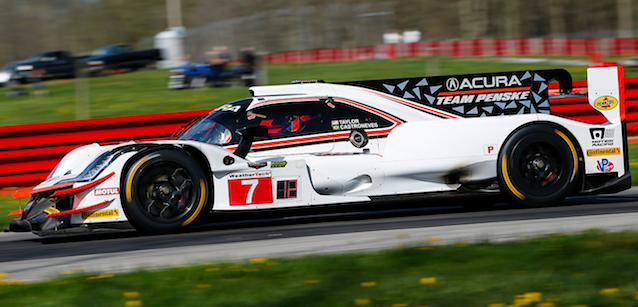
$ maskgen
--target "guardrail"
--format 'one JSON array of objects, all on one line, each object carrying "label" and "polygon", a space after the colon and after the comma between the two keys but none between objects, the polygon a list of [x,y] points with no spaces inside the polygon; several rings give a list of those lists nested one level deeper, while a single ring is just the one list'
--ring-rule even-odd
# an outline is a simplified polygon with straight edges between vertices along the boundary
[{"label": "guardrail", "polygon": [[194,118],[208,112],[210,110],[199,110],[184,112],[93,119],[0,127],[0,188],[30,186],[42,181],[55,166],[64,154],[81,145],[97,142],[104,144],[133,140],[151,140],[164,139],[181,126],[189,122]]},{"label": "guardrail", "polygon": [[[0,127],[0,188],[31,186],[42,181],[68,151],[85,144],[96,142],[103,144],[114,143],[131,140],[151,140],[166,139],[176,130],[196,117],[206,113],[210,110],[200,110],[184,112],[81,120]],[[550,100],[551,110],[554,114],[579,121],[594,123],[600,121],[600,115],[592,109],[584,98],[563,98]],[[638,77],[625,79],[625,92],[627,127],[630,135],[638,135]],[[586,81],[576,81],[573,88],[586,87]]]},{"label": "guardrail", "polygon": [[599,57],[605,55],[633,55],[638,54],[638,38],[609,38],[599,39],[595,38],[579,39],[551,38],[532,38],[530,39],[496,39],[435,41],[408,43],[386,44],[376,46],[343,48],[331,48],[291,51],[269,54],[262,57],[262,61],[269,63],[302,62],[318,62],[349,61],[410,56],[447,56],[452,57],[475,56],[488,56],[561,55],[594,56]]}]

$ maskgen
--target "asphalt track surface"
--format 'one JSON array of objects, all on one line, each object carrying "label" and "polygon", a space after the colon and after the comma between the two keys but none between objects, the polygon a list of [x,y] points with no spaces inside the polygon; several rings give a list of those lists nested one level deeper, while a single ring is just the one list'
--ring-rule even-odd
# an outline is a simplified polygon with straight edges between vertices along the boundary
[{"label": "asphalt track surface", "polygon": [[212,261],[245,261],[249,258],[294,256],[312,254],[336,253],[387,248],[403,245],[446,244],[462,241],[505,241],[552,233],[580,231],[594,228],[614,230],[638,229],[638,187],[617,194],[575,197],[565,200],[561,206],[547,208],[517,209],[501,203],[486,209],[468,209],[461,206],[459,201],[436,202],[436,207],[423,208],[417,203],[385,204],[368,208],[354,206],[336,213],[334,208],[311,211],[289,211],[255,215],[237,215],[221,216],[219,221],[198,227],[187,233],[169,235],[143,236],[134,231],[111,233],[99,233],[58,237],[38,237],[30,233],[0,233],[0,275],[2,280],[35,281],[79,271],[95,274],[120,272],[139,268],[150,269]]}]

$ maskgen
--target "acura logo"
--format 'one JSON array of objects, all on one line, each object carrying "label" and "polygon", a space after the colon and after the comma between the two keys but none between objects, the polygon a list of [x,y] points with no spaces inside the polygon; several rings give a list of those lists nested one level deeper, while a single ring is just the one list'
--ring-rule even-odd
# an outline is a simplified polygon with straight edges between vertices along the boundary
[{"label": "acura logo", "polygon": [[456,78],[448,78],[446,81],[446,88],[450,91],[455,91],[459,89],[460,83],[458,79]]}]

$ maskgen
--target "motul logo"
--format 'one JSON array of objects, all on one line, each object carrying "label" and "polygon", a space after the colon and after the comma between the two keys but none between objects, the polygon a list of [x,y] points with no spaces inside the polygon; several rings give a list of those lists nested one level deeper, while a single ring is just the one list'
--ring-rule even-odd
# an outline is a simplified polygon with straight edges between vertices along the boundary
[{"label": "motul logo", "polygon": [[512,75],[509,79],[507,76],[475,77],[476,78],[464,78],[460,81],[456,78],[448,78],[446,81],[446,88],[450,91],[454,91],[466,89],[482,89],[503,87],[522,86],[522,83],[516,75]]},{"label": "motul logo", "polygon": [[115,195],[120,193],[120,192],[119,188],[103,188],[101,189],[97,189],[94,191],[94,195],[96,196]]}]

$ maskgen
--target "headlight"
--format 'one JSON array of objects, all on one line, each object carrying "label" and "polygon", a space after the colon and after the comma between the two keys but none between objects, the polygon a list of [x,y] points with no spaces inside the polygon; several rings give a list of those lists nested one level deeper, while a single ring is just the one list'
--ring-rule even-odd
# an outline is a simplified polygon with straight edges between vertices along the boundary
[{"label": "headlight", "polygon": [[11,74],[7,72],[0,72],[0,83],[2,83],[6,82],[10,80]]},{"label": "headlight", "polygon": [[103,153],[95,158],[80,174],[73,178],[66,179],[58,182],[58,184],[62,183],[71,182],[84,182],[93,180],[105,169],[115,160],[123,154],[133,151],[139,150],[139,147],[135,144],[130,145],[126,145],[122,147],[119,147]]},{"label": "headlight", "polygon": [[62,183],[71,182],[83,182],[90,181],[96,178],[115,158],[121,154],[121,151],[117,150],[113,150],[104,153],[99,156],[81,172],[78,176],[60,181],[58,184]]},{"label": "headlight", "polygon": [[32,70],[33,68],[33,66],[31,65],[19,65],[21,66],[17,66],[16,70]]},{"label": "headlight", "polygon": [[105,63],[102,61],[89,61],[88,64],[90,66],[101,66]]},{"label": "headlight", "polygon": [[86,181],[90,181],[94,179],[98,175],[108,166],[119,151],[114,152],[110,151],[101,155],[94,160],[77,178],[78,182]]}]

